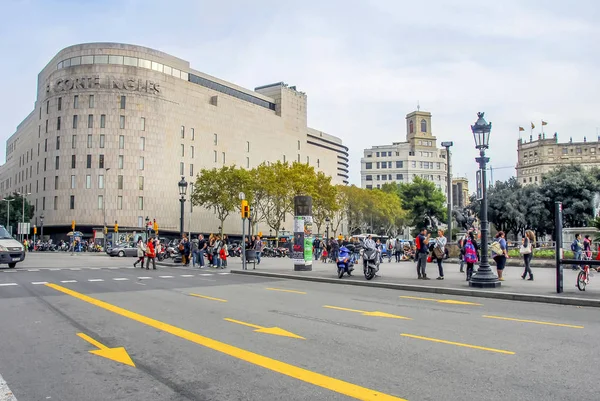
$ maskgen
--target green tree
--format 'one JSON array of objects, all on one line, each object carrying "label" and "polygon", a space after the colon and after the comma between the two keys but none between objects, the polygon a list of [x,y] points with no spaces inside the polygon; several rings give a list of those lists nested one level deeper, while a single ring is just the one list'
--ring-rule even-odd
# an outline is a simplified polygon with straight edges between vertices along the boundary
[{"label": "green tree", "polygon": [[240,192],[247,192],[246,199],[252,202],[252,194],[250,188],[251,177],[249,171],[232,166],[225,166],[218,169],[202,169],[196,179],[193,192],[191,198],[193,205],[199,205],[214,211],[220,222],[220,234],[222,235],[224,222],[231,213],[241,208],[241,203],[238,196]]},{"label": "green tree", "polygon": [[493,223],[497,230],[501,230],[507,233],[513,232],[516,235],[524,229],[526,225],[526,221],[523,209],[521,203],[521,187],[514,176],[505,182],[497,181],[495,185],[489,189],[487,193],[488,199],[488,220]]},{"label": "green tree", "polygon": [[313,199],[312,203],[313,221],[317,229],[316,233],[321,234],[321,228],[325,222],[325,218],[330,218],[332,227],[334,233],[338,231],[340,225],[343,220],[337,212],[341,208],[337,201],[338,193],[338,189],[331,184],[331,177],[326,176],[322,171],[317,173],[312,195]]},{"label": "green tree", "polygon": [[33,217],[35,208],[25,197],[24,202],[24,210],[23,207],[23,197],[17,193],[12,194],[4,199],[11,201],[0,202],[0,225],[6,224],[7,220],[7,214],[8,208],[7,204],[10,204],[10,220],[8,225],[12,227],[13,234],[17,234],[18,224],[23,221],[23,209],[25,213],[25,222],[30,222]]},{"label": "green tree", "polygon": [[398,185],[398,194],[400,198],[403,209],[407,211],[407,220],[410,225],[415,227],[417,230],[422,227],[427,227],[429,224],[427,217],[434,217],[443,223],[446,217],[445,196],[441,190],[437,188],[433,182],[423,179],[419,177],[415,177],[412,183],[403,183]]}]

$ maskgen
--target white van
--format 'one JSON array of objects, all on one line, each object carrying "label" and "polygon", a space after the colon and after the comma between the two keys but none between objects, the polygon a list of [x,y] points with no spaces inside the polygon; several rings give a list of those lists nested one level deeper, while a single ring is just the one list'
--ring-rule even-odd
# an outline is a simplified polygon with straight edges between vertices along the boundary
[{"label": "white van", "polygon": [[5,227],[0,225],[0,264],[8,264],[9,268],[15,268],[17,263],[23,261],[25,258],[25,254],[23,245],[22,245],[9,234]]}]

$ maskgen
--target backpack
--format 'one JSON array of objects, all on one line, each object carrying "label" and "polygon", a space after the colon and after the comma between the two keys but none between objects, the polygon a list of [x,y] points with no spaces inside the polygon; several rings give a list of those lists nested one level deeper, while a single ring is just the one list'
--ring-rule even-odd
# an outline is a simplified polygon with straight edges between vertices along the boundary
[{"label": "backpack", "polygon": [[465,248],[465,255],[464,259],[466,263],[476,263],[477,261],[477,254],[474,246],[471,240],[469,239],[466,244],[464,248]]},{"label": "backpack", "polygon": [[571,245],[571,251],[576,252],[577,250],[577,240],[574,240]]},{"label": "backpack", "polygon": [[499,255],[503,254],[503,251],[499,241],[495,241],[490,245],[490,249],[494,254]]},{"label": "backpack", "polygon": [[415,245],[417,252],[420,251],[421,247],[420,239],[418,235],[415,239]]}]

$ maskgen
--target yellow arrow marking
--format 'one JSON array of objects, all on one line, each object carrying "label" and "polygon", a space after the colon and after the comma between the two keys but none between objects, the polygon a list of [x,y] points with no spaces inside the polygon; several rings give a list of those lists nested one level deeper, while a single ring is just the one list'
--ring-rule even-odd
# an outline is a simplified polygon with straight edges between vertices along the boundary
[{"label": "yellow arrow marking", "polygon": [[368,311],[345,308],[327,305],[322,306],[326,308],[339,310],[360,313],[365,316],[379,317],[392,318],[408,320],[412,320],[412,318],[396,315],[390,314],[385,312],[375,311]]},{"label": "yellow arrow marking", "polygon": [[256,329],[255,332],[275,335],[293,338],[302,339],[306,339],[302,337],[290,332],[280,328],[274,327],[268,328],[241,321],[228,318],[224,318],[224,320],[246,326]]},{"label": "yellow arrow marking", "polygon": [[307,294],[306,292],[291,290],[282,289],[276,288],[266,288],[267,290],[283,292],[293,293],[300,294]]},{"label": "yellow arrow marking", "polygon": [[357,399],[365,401],[405,401],[407,400],[383,393],[308,370],[258,354],[215,340],[145,316],[108,303],[55,284],[46,284],[48,287],[100,308],[178,337],[249,363],[305,382],[323,388]]},{"label": "yellow arrow marking", "polygon": [[468,305],[481,306],[482,304],[470,302],[455,300],[446,300],[440,299],[428,298],[409,296],[400,296],[400,298],[407,299],[422,300],[427,301],[431,301],[439,303],[447,304],[464,305]]},{"label": "yellow arrow marking", "polygon": [[188,295],[200,298],[212,300],[222,302],[228,302],[227,300],[223,299],[206,296],[198,294],[191,293]]},{"label": "yellow arrow marking", "polygon": [[110,348],[104,345],[83,333],[77,333],[77,337],[78,336],[96,347],[100,350],[93,350],[88,352],[98,356],[102,357],[131,366],[135,367],[135,365],[128,354],[126,350],[122,347]]},{"label": "yellow arrow marking", "polygon": [[503,320],[519,322],[531,323],[535,324],[546,325],[561,327],[571,328],[582,329],[585,327],[583,326],[573,325],[556,323],[540,321],[529,320],[510,318],[497,316],[483,315],[484,318],[487,318]]},{"label": "yellow arrow marking", "polygon": [[481,350],[492,352],[514,355],[516,353],[509,351],[496,349],[479,346],[474,345],[455,342],[448,341],[439,339],[425,337],[414,335],[406,334],[402,333],[401,336],[417,339],[446,344],[464,347]]}]

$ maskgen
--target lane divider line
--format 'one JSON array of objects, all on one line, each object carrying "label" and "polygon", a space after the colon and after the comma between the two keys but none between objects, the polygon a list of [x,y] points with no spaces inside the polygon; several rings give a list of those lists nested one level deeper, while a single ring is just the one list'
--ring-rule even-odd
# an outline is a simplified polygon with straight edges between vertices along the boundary
[{"label": "lane divider line", "polygon": [[308,293],[300,291],[283,289],[275,288],[266,288],[266,290],[276,291],[283,292],[299,294],[303,294],[304,295]]},{"label": "lane divider line", "polygon": [[165,279],[169,278],[173,278],[173,276],[166,275],[168,276],[159,276],[159,278],[164,278]]},{"label": "lane divider line", "polygon": [[196,277],[193,275],[180,275],[180,277],[184,277],[187,278],[192,277]]},{"label": "lane divider line", "polygon": [[18,284],[16,283],[0,283],[0,286],[18,286]]},{"label": "lane divider line", "polygon": [[540,321],[529,320],[512,318],[498,316],[484,315],[482,317],[486,318],[502,320],[519,322],[536,324],[553,326],[571,328],[579,329],[583,329],[584,326],[565,324],[556,323]]},{"label": "lane divider line", "polygon": [[71,290],[65,287],[50,283],[46,286],[90,304],[151,327],[235,358],[286,376],[363,401],[408,401],[404,399],[337,379],[268,357],[209,338],[201,335],[148,317],[105,302]]},{"label": "lane divider line", "polygon": [[513,355],[515,354],[515,352],[497,349],[479,346],[468,344],[455,342],[444,340],[426,337],[408,334],[402,333],[401,336],[406,337],[440,343],[470,348],[475,349],[504,354]]},{"label": "lane divider line", "polygon": [[227,300],[213,297],[201,295],[199,294],[190,293],[189,295],[192,296],[205,299],[217,301],[222,302],[228,302]]},{"label": "lane divider line", "polygon": [[113,278],[114,281],[127,281],[130,279],[126,278]]},{"label": "lane divider line", "polygon": [[101,279],[88,279],[88,282],[102,282],[105,280]]},{"label": "lane divider line", "polygon": [[143,277],[138,277],[139,280],[145,280],[152,279],[152,277],[142,276]]},{"label": "lane divider line", "polygon": [[74,280],[65,280],[61,281],[61,283],[75,283],[78,281]]}]

